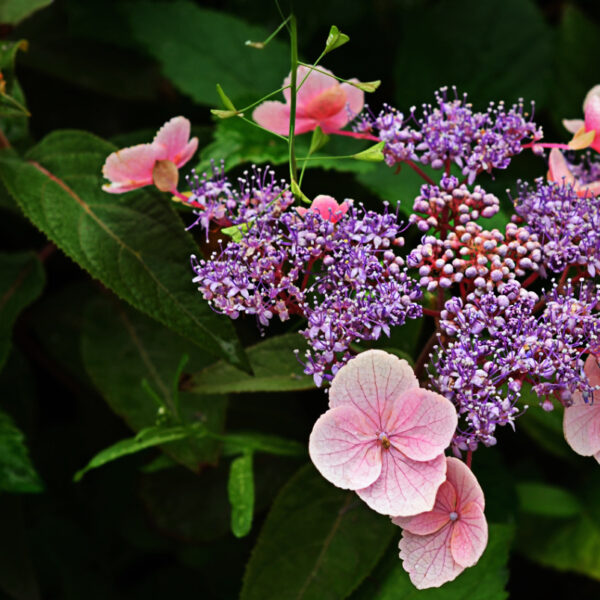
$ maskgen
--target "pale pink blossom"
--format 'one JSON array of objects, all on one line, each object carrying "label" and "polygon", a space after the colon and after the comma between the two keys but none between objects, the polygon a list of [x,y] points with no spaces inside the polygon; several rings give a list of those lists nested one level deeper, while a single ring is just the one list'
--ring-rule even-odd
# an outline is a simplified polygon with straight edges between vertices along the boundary
[{"label": "pale pink blossom", "polygon": [[345,201],[340,204],[331,196],[327,195],[317,195],[311,204],[310,208],[299,207],[295,208],[302,218],[309,211],[318,213],[324,220],[327,220],[333,223],[337,223],[346,213],[349,207],[348,203]]},{"label": "pale pink blossom", "polygon": [[[575,392],[572,397],[572,405],[564,409],[563,428],[566,441],[575,452],[583,456],[593,456],[600,464],[600,389],[593,392],[592,397],[585,401],[581,392]],[[600,386],[600,368],[596,357],[590,354],[586,360],[584,370],[591,386]]]},{"label": "pale pink blossom", "polygon": [[575,138],[587,132],[596,132],[589,146],[600,153],[600,85],[595,85],[587,94],[583,103],[584,119],[564,119],[563,124],[567,130],[574,134]]},{"label": "pale pink blossom", "polygon": [[[297,70],[297,89],[295,133],[300,134],[313,130],[319,127],[326,133],[340,130],[362,111],[364,104],[364,92],[349,83],[339,83],[333,76],[332,71],[319,67],[318,71],[300,65]],[[291,95],[290,86],[291,75],[287,76],[283,83],[285,103],[274,101],[267,101],[258,106],[253,113],[254,120],[264,128],[282,135],[289,135]],[[357,79],[348,80],[358,83]]]},{"label": "pale pink blossom", "polygon": [[329,393],[329,409],[315,423],[309,442],[309,451],[312,461],[324,477],[338,487],[353,490],[374,510],[382,514],[407,516],[429,510],[433,507],[437,491],[446,476],[446,462],[443,452],[448,446],[457,425],[457,416],[453,404],[441,395],[419,387],[418,381],[407,362],[380,350],[369,350],[352,359],[338,371],[333,380]]},{"label": "pale pink blossom", "polygon": [[403,528],[402,538],[399,544],[400,556],[413,584],[419,589],[437,587],[456,578],[464,569],[477,563],[484,551],[488,541],[488,526],[483,512],[485,507],[484,496],[480,486],[470,469],[459,459],[451,457],[447,459],[447,480],[439,487],[433,510],[411,517],[395,517],[391,521]]},{"label": "pale pink blossom", "polygon": [[549,158],[549,168],[548,179],[555,182],[570,185],[580,197],[588,195],[600,195],[600,181],[596,181],[586,184],[581,184],[580,182],[571,171],[567,162],[562,152],[555,148],[551,150]]},{"label": "pale pink blossom", "polygon": [[180,116],[171,119],[160,128],[151,143],[141,144],[116,151],[108,156],[102,170],[103,176],[111,182],[102,186],[105,191],[111,193],[122,193],[149,185],[154,184],[162,191],[172,191],[176,190],[178,179],[178,169],[188,162],[196,151],[198,144],[198,138],[190,138],[191,127],[189,120]]}]

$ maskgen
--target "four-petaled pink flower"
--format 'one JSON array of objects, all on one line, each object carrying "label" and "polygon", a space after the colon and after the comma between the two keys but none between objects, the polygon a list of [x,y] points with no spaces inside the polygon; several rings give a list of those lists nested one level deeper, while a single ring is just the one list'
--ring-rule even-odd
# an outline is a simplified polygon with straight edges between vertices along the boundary
[{"label": "four-petaled pink flower", "polygon": [[[565,438],[568,443],[575,452],[583,456],[593,456],[600,464],[600,391],[593,391],[592,398],[588,398],[586,403],[581,392],[575,392],[572,397],[572,405],[564,409],[563,427]],[[586,360],[584,370],[591,386],[600,386],[600,367],[595,356],[590,354]]]},{"label": "four-petaled pink flower", "polygon": [[580,197],[588,195],[600,195],[600,180],[585,184],[581,184],[571,171],[567,162],[562,152],[555,148],[551,150],[549,160],[549,167],[548,180],[563,184],[570,185]]},{"label": "four-petaled pink flower", "polygon": [[149,185],[154,184],[159,190],[172,192],[176,190],[178,181],[178,169],[190,160],[197,148],[198,144],[198,138],[189,139],[191,127],[188,119],[180,116],[172,119],[163,125],[156,134],[152,143],[141,144],[116,151],[108,156],[102,169],[103,175],[112,183],[103,185],[105,191],[111,193],[122,193]]},{"label": "four-petaled pink flower", "polygon": [[338,487],[353,490],[374,510],[382,514],[408,516],[432,509],[439,486],[446,478],[446,461],[443,452],[448,447],[457,425],[457,414],[452,403],[439,394],[420,388],[416,377],[407,362],[380,350],[369,350],[358,355],[341,368],[333,380],[329,393],[329,409],[315,423],[309,442],[309,451],[312,461],[324,477]]},{"label": "four-petaled pink flower", "polygon": [[318,213],[324,220],[327,220],[333,223],[337,223],[346,213],[349,207],[348,203],[345,201],[340,204],[331,196],[327,195],[317,195],[311,204],[310,208],[299,207],[295,208],[302,218],[306,213],[310,211]]},{"label": "four-petaled pink flower", "polygon": [[465,568],[472,566],[479,560],[487,544],[488,536],[488,526],[483,512],[485,507],[483,491],[470,469],[459,458],[447,458],[447,479],[439,488],[433,510],[411,517],[396,517],[391,520],[404,529],[399,545],[400,556],[413,584],[419,589],[437,587],[456,578]]},{"label": "four-petaled pink flower", "polygon": [[[364,104],[364,92],[349,83],[340,84],[329,70],[319,67],[318,71],[300,65],[297,70],[297,92],[295,134],[301,134],[320,127],[325,133],[340,130],[362,111]],[[287,87],[283,91],[286,102],[268,101],[258,106],[253,113],[254,120],[264,128],[279,134],[289,135],[291,90]],[[290,86],[291,74],[284,81],[284,86]],[[349,80],[358,83],[357,79]]]},{"label": "four-petaled pink flower", "polygon": [[564,119],[563,124],[567,130],[574,134],[576,138],[582,134],[593,131],[596,132],[589,146],[600,153],[600,85],[596,85],[588,92],[583,103],[584,119]]}]

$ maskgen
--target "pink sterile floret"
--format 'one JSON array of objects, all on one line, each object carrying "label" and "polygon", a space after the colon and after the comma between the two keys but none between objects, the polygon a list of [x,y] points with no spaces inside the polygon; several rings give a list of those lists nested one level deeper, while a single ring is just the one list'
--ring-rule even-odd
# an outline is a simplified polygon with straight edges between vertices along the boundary
[{"label": "pink sterile floret", "polygon": [[549,160],[549,168],[548,179],[555,182],[570,185],[580,197],[588,195],[600,195],[600,181],[596,181],[586,184],[581,184],[571,171],[567,162],[564,156],[560,150],[555,148],[551,150]]},{"label": "pink sterile floret", "polygon": [[326,195],[318,195],[313,201],[310,208],[299,207],[295,210],[303,217],[306,213],[310,211],[318,213],[324,220],[327,220],[333,223],[337,223],[346,213],[349,207],[348,203],[345,201],[340,204],[333,197]]},{"label": "pink sterile floret", "polygon": [[[600,464],[600,391],[594,391],[591,398],[585,400],[580,392],[575,392],[572,397],[572,405],[566,408],[564,412],[563,427],[565,438],[568,443],[575,452],[583,456],[593,456]],[[600,367],[595,356],[590,354],[586,360],[584,370],[591,386],[600,386]]]},{"label": "pink sterile floret", "polygon": [[[329,70],[319,67],[318,71],[300,65],[297,70],[297,92],[295,130],[296,135],[320,128],[325,132],[339,131],[362,111],[364,104],[364,92],[349,83],[340,84]],[[264,128],[279,134],[289,135],[290,119],[291,92],[289,87],[282,91],[286,102],[268,101],[258,106],[253,113],[254,120]],[[283,87],[290,86],[291,75],[287,75]],[[350,80],[358,83],[357,79]]]},{"label": "pink sterile floret", "polygon": [[443,453],[449,444],[457,425],[457,415],[452,403],[439,394],[420,388],[416,377],[407,362],[380,350],[369,350],[352,359],[340,369],[333,380],[329,393],[329,409],[315,423],[309,442],[309,451],[312,461],[324,477],[338,487],[353,490],[374,510],[382,514],[407,516],[430,510],[433,506],[438,488],[446,478],[446,461]]},{"label": "pink sterile floret", "polygon": [[102,169],[103,175],[112,183],[103,185],[103,189],[110,193],[122,193],[156,183],[160,190],[166,187],[175,190],[177,183],[177,170],[190,160],[197,148],[198,144],[198,138],[189,139],[191,127],[189,120],[180,116],[172,119],[163,125],[157,133],[151,143],[141,144],[116,151],[108,156]]},{"label": "pink sterile floret", "polygon": [[584,119],[564,119],[563,124],[567,130],[575,134],[579,132],[583,126],[586,132],[595,131],[595,135],[590,147],[599,152],[600,152],[600,85],[595,85],[586,95],[583,106],[584,115]]},{"label": "pink sterile floret", "polygon": [[396,517],[391,520],[404,529],[399,546],[404,569],[408,572],[412,583],[419,589],[437,587],[456,578],[465,568],[472,566],[479,560],[487,544],[488,536],[487,523],[483,512],[485,507],[483,492],[471,470],[459,459],[451,457],[447,459],[447,479],[439,488],[433,510],[411,517]]}]

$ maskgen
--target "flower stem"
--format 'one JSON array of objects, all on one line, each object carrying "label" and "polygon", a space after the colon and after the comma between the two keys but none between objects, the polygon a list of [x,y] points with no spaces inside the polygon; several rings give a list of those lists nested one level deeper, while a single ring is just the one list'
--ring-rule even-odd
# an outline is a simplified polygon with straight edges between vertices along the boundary
[{"label": "flower stem", "polygon": [[288,140],[289,158],[290,178],[291,182],[297,181],[297,168],[295,152],[295,131],[297,83],[298,56],[297,37],[297,24],[295,15],[291,14],[289,20],[289,25],[291,52],[291,70],[290,93],[291,97],[290,108],[290,126]]}]

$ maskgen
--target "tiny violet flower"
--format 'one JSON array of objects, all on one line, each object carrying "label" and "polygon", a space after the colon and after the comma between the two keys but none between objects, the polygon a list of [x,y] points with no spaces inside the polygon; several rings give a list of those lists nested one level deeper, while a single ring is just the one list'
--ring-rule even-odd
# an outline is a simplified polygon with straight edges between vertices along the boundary
[{"label": "tiny violet flower", "polygon": [[[583,456],[593,456],[600,464],[600,391],[596,390],[590,394],[583,394],[577,390],[572,396],[572,404],[564,409],[563,429],[566,441],[575,452]],[[591,387],[600,386],[600,367],[595,356],[590,354],[585,362],[584,371]]]},{"label": "tiny violet flower", "polygon": [[560,150],[555,148],[551,150],[549,158],[549,168],[548,179],[559,184],[570,185],[579,196],[594,195],[600,195],[600,180],[588,183],[584,183],[571,171],[570,166],[563,154]]},{"label": "tiny violet flower", "polygon": [[348,203],[345,201],[340,204],[333,197],[326,195],[318,195],[313,201],[310,208],[299,207],[295,209],[301,217],[304,217],[307,212],[311,211],[319,214],[323,219],[335,224],[345,215],[349,207]]},{"label": "tiny violet flower", "polygon": [[413,584],[419,589],[437,587],[456,578],[465,568],[475,565],[485,550],[488,538],[488,526],[483,512],[485,507],[484,496],[480,486],[470,469],[459,459],[451,457],[447,459],[447,479],[439,488],[433,510],[411,517],[396,517],[392,519],[393,523],[403,528],[402,538],[399,544],[400,556]]},{"label": "tiny violet flower", "polygon": [[[297,90],[295,134],[301,134],[320,127],[326,133],[340,130],[358,115],[362,111],[364,104],[364,92],[350,83],[339,83],[334,77],[332,72],[324,68],[313,70],[299,65],[297,72]],[[253,112],[253,119],[264,128],[282,135],[289,135],[291,92],[289,87],[291,79],[289,74],[283,84],[283,93],[286,102],[268,101],[261,104]],[[351,79],[350,82],[358,82],[358,79]]]},{"label": "tiny violet flower", "polygon": [[354,490],[373,510],[383,514],[408,516],[431,510],[434,505],[437,490],[446,478],[446,460],[443,452],[448,447],[457,425],[457,414],[451,402],[439,394],[419,387],[418,380],[407,362],[380,350],[369,350],[352,359],[335,374],[329,393],[329,409],[316,422],[309,440],[309,451],[312,461],[324,477],[338,487]]},{"label": "tiny violet flower", "polygon": [[574,134],[574,141],[589,132],[594,132],[594,136],[589,146],[600,153],[600,84],[593,87],[587,94],[583,103],[584,119],[564,119],[563,124],[567,130]]},{"label": "tiny violet flower", "polygon": [[104,191],[117,194],[129,191],[153,184],[161,191],[170,192],[176,191],[178,180],[178,169],[189,161],[197,149],[198,141],[196,137],[190,139],[191,126],[189,120],[180,116],[173,118],[163,125],[156,134],[152,143],[141,144],[116,151],[108,156],[102,170],[103,176],[111,182],[102,186]]}]

